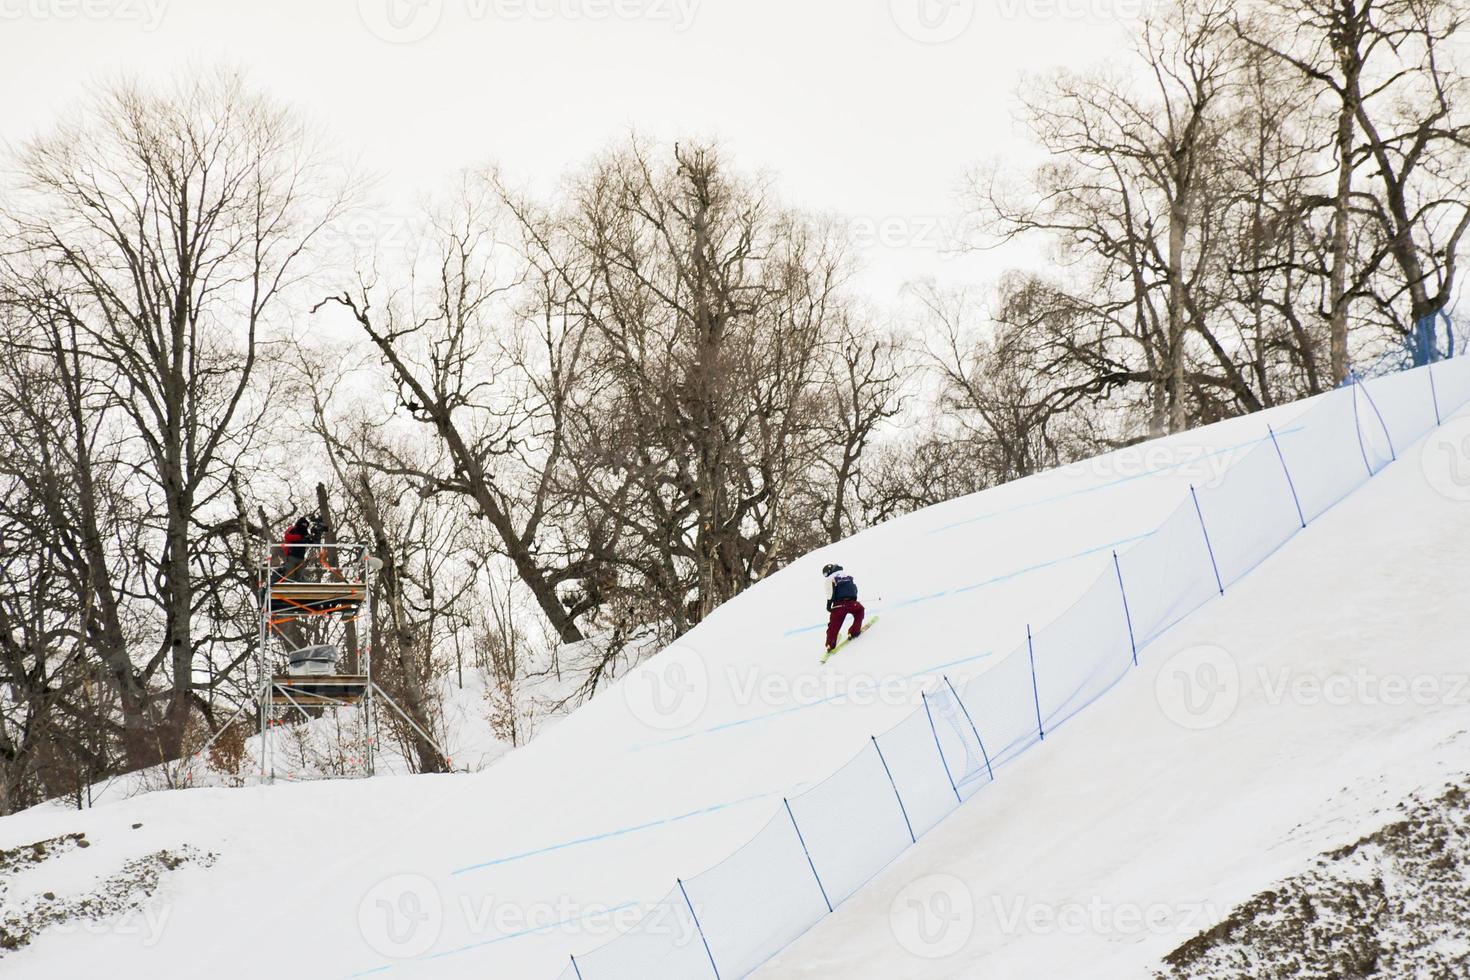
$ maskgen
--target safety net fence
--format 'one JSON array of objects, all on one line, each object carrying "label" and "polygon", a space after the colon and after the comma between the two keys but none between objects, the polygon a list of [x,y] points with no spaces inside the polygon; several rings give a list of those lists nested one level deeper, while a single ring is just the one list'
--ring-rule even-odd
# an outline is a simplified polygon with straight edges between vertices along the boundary
[{"label": "safety net fence", "polygon": [[1113,555],[1109,568],[1063,613],[960,688],[942,677],[909,717],[859,746],[849,762],[820,782],[787,799],[749,842],[703,873],[681,880],[628,931],[599,947],[573,956],[558,980],[629,980],[743,977],[813,926],[965,801],[995,780],[995,772],[1117,684],[1139,661],[1139,652],[1172,626],[1245,576],[1307,525],[1363,484],[1470,400],[1470,358],[1460,358],[1338,388],[1277,432],[1270,427],[1211,483],[1192,486],[1187,499],[1148,536]]}]

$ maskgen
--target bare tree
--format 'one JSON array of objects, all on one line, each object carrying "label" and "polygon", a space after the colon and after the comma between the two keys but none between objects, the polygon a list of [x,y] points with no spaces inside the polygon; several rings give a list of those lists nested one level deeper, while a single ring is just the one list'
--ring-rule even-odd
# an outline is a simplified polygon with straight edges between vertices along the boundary
[{"label": "bare tree", "polygon": [[587,525],[618,546],[605,554],[626,594],[642,596],[642,625],[664,624],[675,635],[690,628],[721,603],[825,538],[823,522],[799,512],[799,487],[829,448],[820,437],[820,390],[831,353],[840,348],[845,314],[838,299],[847,266],[833,229],[774,206],[764,187],[733,174],[713,146],[677,146],[669,158],[636,141],[596,161],[575,186],[571,203],[560,211],[536,208],[506,192],[507,202],[521,223],[527,256],[550,285],[551,306],[582,329],[583,372],[564,419],[567,444],[565,492],[588,507]]},{"label": "bare tree", "polygon": [[[436,493],[425,484],[402,476],[431,471],[435,447],[421,445],[411,427],[384,425],[364,413],[371,399],[343,397],[364,368],[335,350],[301,348],[292,357],[300,370],[299,392],[308,412],[305,422],[330,478],[316,486],[316,510],[324,518],[331,514],[329,534],[334,539],[360,542],[383,564],[374,579],[372,668],[374,681],[381,685],[407,717],[385,708],[382,718],[417,772],[446,772],[450,764],[441,747],[447,742],[441,685],[449,664],[444,653],[470,625],[461,610],[472,601],[476,572],[483,560],[472,545],[469,509],[460,495]],[[361,632],[353,622],[343,632],[350,669],[357,669]]]},{"label": "bare tree", "polygon": [[1089,410],[1121,380],[1121,371],[1074,345],[1078,320],[1086,314],[1034,277],[1014,275],[1002,281],[989,323],[975,313],[976,301],[965,289],[949,294],[930,288],[918,294],[929,313],[932,342],[928,360],[937,377],[949,442],[963,450],[969,465],[982,475],[982,487],[1018,479],[1072,460],[1097,444],[1098,433],[1093,431]]},{"label": "bare tree", "polygon": [[582,546],[559,534],[551,521],[557,502],[550,479],[564,451],[557,415],[564,389],[576,369],[576,337],[551,317],[544,321],[545,384],[533,384],[517,366],[513,307],[507,304],[522,282],[520,270],[498,271],[506,256],[496,240],[494,200],[471,183],[460,200],[432,223],[424,283],[389,290],[380,308],[374,304],[378,284],[364,280],[357,289],[324,299],[315,309],[340,305],[377,349],[396,392],[398,411],[433,435],[436,452],[412,461],[391,454],[355,461],[413,485],[423,493],[457,495],[468,499],[495,531],[495,539],[564,643],[584,638],[577,621],[584,608],[564,603],[561,586],[586,576],[588,563]]},{"label": "bare tree", "polygon": [[835,542],[866,526],[869,516],[863,512],[867,463],[875,441],[880,438],[886,423],[903,413],[907,388],[915,375],[901,337],[892,332],[881,332],[870,325],[865,317],[848,310],[837,310],[835,337],[818,399],[816,425],[821,443],[814,457],[809,490],[828,541]]},{"label": "bare tree", "polygon": [[[1330,311],[1333,380],[1339,383],[1349,375],[1349,307],[1359,295],[1378,305],[1419,364],[1433,357],[1433,325],[1453,295],[1461,244],[1470,225],[1470,182],[1465,177],[1470,141],[1470,117],[1463,105],[1467,82],[1449,50],[1463,25],[1463,8],[1442,0],[1267,0],[1263,15],[1238,24],[1235,29],[1250,43],[1297,70],[1332,103],[1335,120],[1336,187],[1330,199],[1333,217]],[[1354,288],[1354,276],[1366,284],[1385,265],[1396,270],[1387,288]],[[1376,240],[1359,247],[1352,233],[1353,222],[1368,223]],[[1371,165],[1366,186],[1355,179],[1359,170]],[[1394,313],[1405,297],[1408,308]]]},{"label": "bare tree", "polygon": [[[1314,225],[1323,157],[1330,147],[1329,128],[1314,111],[1315,94],[1285,65],[1256,48],[1243,49],[1223,147],[1224,188],[1216,203],[1222,209],[1221,234],[1222,267],[1206,302],[1213,311],[1217,332],[1239,336],[1237,352],[1265,406],[1320,392],[1331,385],[1327,320],[1319,316],[1315,296],[1331,279],[1332,259],[1322,243],[1330,237]],[[1229,414],[1223,405],[1217,414]]]},{"label": "bare tree", "polygon": [[269,399],[252,386],[270,312],[293,282],[304,250],[337,208],[337,197],[319,197],[317,161],[299,123],[273,104],[251,93],[239,77],[223,73],[185,79],[164,93],[124,83],[100,94],[79,119],[28,145],[21,155],[22,193],[13,217],[23,272],[53,284],[49,299],[83,354],[82,365],[108,386],[113,424],[127,429],[129,463],[146,489],[136,557],[151,569],[141,579],[160,618],[156,651],[149,659],[167,665],[171,688],[160,736],[165,757],[178,755],[196,687],[196,656],[214,638],[212,628],[200,623],[220,597],[205,581],[220,576],[238,581],[234,546],[216,548],[216,538],[242,526],[231,476],[258,431]]},{"label": "bare tree", "polygon": [[125,489],[129,468],[114,420],[109,414],[112,389],[80,347],[76,323],[68,321],[37,282],[26,282],[22,292],[10,281],[0,288],[0,314],[6,326],[0,345],[6,353],[0,364],[0,429],[12,449],[0,463],[10,488],[1,507],[15,533],[8,541],[7,559],[17,570],[42,562],[48,587],[35,597],[51,596],[71,610],[59,633],[98,679],[106,681],[115,693],[117,714],[97,721],[117,728],[123,764],[134,769],[160,759],[155,723],[156,664],[134,664],[132,655],[140,630],[129,603],[144,588],[132,540],[141,516]]},{"label": "bare tree", "polygon": [[[1189,422],[1189,389],[1200,384],[1222,387],[1247,411],[1261,407],[1259,396],[1239,369],[1232,351],[1211,332],[1201,287],[1216,267],[1218,247],[1214,208],[1222,133],[1218,109],[1230,86],[1236,60],[1228,42],[1228,4],[1182,4],[1144,22],[1138,55],[1150,74],[1146,91],[1114,72],[1060,73],[1024,96],[1027,122],[1041,142],[1058,160],[1037,169],[1029,196],[1013,201],[998,184],[981,181],[976,189],[1001,241],[1038,232],[1056,236],[1064,255],[1088,276],[1072,293],[1094,298],[1094,328],[1109,338],[1108,347],[1124,340],[1136,350],[1124,362],[1141,364],[1115,380],[1144,381],[1150,390],[1149,429],[1155,434],[1182,429]],[[1204,341],[1203,357],[1213,370],[1191,369],[1190,337]]]}]

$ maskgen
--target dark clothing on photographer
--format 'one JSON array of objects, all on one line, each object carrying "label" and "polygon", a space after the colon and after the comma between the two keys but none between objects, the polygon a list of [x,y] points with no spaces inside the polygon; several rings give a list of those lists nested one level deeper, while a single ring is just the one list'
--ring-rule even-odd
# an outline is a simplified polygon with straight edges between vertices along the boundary
[{"label": "dark clothing on photographer", "polygon": [[283,536],[283,563],[278,579],[290,579],[295,577],[310,559],[311,546],[321,541],[321,527],[319,521],[314,528],[311,521],[303,517],[294,522]]}]

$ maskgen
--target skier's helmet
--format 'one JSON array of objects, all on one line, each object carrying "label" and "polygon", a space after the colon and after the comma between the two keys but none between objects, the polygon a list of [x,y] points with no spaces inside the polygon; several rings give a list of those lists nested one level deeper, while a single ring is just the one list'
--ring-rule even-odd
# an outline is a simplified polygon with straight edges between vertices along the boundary
[{"label": "skier's helmet", "polygon": [[837,571],[841,570],[842,566],[830,563],[823,566],[822,573],[824,576],[828,576]]}]

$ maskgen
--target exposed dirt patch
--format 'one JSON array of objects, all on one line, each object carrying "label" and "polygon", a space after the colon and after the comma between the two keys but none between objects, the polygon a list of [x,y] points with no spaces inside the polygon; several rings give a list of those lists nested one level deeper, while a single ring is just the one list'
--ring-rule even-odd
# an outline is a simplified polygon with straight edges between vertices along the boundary
[{"label": "exposed dirt patch", "polygon": [[149,929],[158,930],[165,919],[135,923],[136,914],[156,891],[164,875],[188,863],[210,866],[216,855],[187,846],[172,850],[160,850],[129,861],[87,893],[61,896],[49,890],[20,899],[8,895],[14,876],[69,851],[90,846],[83,834],[72,834],[0,851],[0,956],[29,944],[42,931],[52,926],[84,923],[108,925],[137,932],[147,939]]},{"label": "exposed dirt patch", "polygon": [[5,899],[10,877],[19,871],[39,864],[54,857],[72,850],[90,846],[83,833],[76,833],[47,839],[7,849],[0,848],[0,902]]},{"label": "exposed dirt patch", "polygon": [[1470,976],[1470,792],[1464,784],[1451,787],[1436,799],[1401,804],[1402,818],[1351,845],[1319,856],[1312,868],[1241,904],[1216,926],[1171,951],[1156,976],[1164,980],[1346,980],[1354,978],[1420,978],[1424,980],[1457,980]]}]

